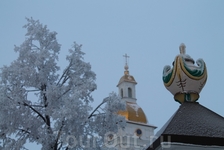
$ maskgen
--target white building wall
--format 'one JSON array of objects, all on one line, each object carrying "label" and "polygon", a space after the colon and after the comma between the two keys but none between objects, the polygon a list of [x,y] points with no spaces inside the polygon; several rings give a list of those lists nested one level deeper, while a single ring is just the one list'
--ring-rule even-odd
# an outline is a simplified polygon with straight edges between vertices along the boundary
[{"label": "white building wall", "polygon": [[[124,130],[121,130],[121,128],[117,134],[117,138],[115,141],[117,142],[116,147],[119,150],[131,150],[129,149],[135,150],[139,150],[145,148],[148,144],[153,142],[154,135],[154,131],[155,127],[154,126],[146,125],[146,124],[144,125],[140,123],[139,124],[137,123],[127,122],[127,124]],[[142,134],[138,136],[136,132],[137,129],[140,129],[142,132]]]},{"label": "white building wall", "polygon": [[[129,98],[137,100],[136,99],[136,93],[135,84],[133,83],[128,82],[124,82],[120,84],[118,88],[119,91],[118,92],[121,97],[123,98]],[[131,88],[132,90],[132,97],[129,97],[128,94],[128,88]],[[123,90],[123,97],[122,97],[121,90],[122,88]]]}]

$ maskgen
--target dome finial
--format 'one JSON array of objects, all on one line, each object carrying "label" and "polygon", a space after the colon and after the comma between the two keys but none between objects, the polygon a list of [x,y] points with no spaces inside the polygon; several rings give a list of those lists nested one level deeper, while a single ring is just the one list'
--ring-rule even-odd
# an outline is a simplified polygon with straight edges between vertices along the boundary
[{"label": "dome finial", "polygon": [[186,50],[186,47],[184,43],[181,43],[180,47],[179,45],[180,54],[185,54],[186,52],[185,48]]},{"label": "dome finial", "polygon": [[128,74],[129,74],[128,68],[129,70],[128,64],[128,60],[129,56],[126,54],[122,56],[125,57],[125,67],[124,65],[125,72],[123,73]]}]

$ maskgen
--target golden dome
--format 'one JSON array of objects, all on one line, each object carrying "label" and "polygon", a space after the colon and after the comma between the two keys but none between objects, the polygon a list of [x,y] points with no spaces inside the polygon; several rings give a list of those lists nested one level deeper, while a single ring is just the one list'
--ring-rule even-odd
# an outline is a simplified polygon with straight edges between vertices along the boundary
[{"label": "golden dome", "polygon": [[126,110],[124,111],[119,111],[118,114],[125,117],[127,121],[131,121],[140,123],[144,123],[147,124],[147,120],[144,112],[141,107],[136,104],[138,103],[134,103],[126,102]]},{"label": "golden dome", "polygon": [[126,63],[124,67],[125,71],[124,70],[124,75],[121,77],[117,86],[119,86],[121,83],[126,81],[127,82],[131,82],[137,84],[137,83],[134,78],[134,77],[130,75],[128,70],[129,68],[127,64],[127,59],[129,56],[128,57],[126,53],[124,56],[125,58],[126,56]]},{"label": "golden dome", "polygon": [[133,76],[129,75],[129,73],[125,71],[125,74],[121,77],[117,86],[121,84],[123,82],[131,82],[137,84],[137,83],[134,78]]}]

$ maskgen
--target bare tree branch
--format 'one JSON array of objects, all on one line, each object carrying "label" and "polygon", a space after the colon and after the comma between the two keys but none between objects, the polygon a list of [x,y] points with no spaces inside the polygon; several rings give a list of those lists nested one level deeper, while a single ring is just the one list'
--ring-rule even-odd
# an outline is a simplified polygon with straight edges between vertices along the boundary
[{"label": "bare tree branch", "polygon": [[[46,124],[46,120],[40,112],[39,112],[30,105],[24,102],[23,102],[22,106],[23,105],[28,107],[36,113],[39,115],[37,116],[40,116]],[[18,104],[21,104],[19,101]]]},{"label": "bare tree branch", "polygon": [[104,98],[102,102],[97,106],[89,116],[88,119],[90,119],[97,110],[98,112],[98,108],[101,108],[99,107],[108,101],[108,97],[107,97],[105,98]]},{"label": "bare tree branch", "polygon": [[55,144],[55,148],[57,148],[58,144],[58,140],[60,139],[62,129],[64,125],[64,121],[63,119],[62,124],[58,132]]},{"label": "bare tree branch", "polygon": [[[71,66],[72,62],[71,60],[68,66],[65,71],[64,71],[57,84],[55,85],[59,85],[59,84],[63,78],[63,77],[66,78],[66,76],[65,76],[69,70]],[[62,84],[63,84],[63,83],[62,82]]]},{"label": "bare tree branch", "polygon": [[16,129],[19,130],[28,134],[32,134],[27,130],[23,129],[18,129],[20,128]]},{"label": "bare tree branch", "polygon": [[26,90],[26,92],[36,92],[41,90]]},{"label": "bare tree branch", "polygon": [[65,91],[62,95],[59,95],[61,96],[57,98],[59,99],[71,90],[70,87],[69,89]]}]

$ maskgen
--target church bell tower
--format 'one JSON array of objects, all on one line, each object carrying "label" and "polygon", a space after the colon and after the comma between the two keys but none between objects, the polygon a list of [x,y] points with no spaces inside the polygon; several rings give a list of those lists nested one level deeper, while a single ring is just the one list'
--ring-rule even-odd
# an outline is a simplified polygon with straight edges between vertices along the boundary
[{"label": "church bell tower", "polygon": [[129,70],[127,69],[129,69],[128,65],[127,60],[129,56],[128,57],[126,53],[124,56],[126,59],[125,68],[124,66],[125,71],[124,72],[124,76],[122,76],[117,86],[119,90],[119,94],[121,98],[127,102],[132,102],[132,103],[136,102],[136,95],[135,86],[137,83],[134,78],[134,77],[129,74]]},{"label": "church bell tower", "polygon": [[119,111],[118,114],[123,116],[126,118],[127,124],[124,130],[120,130],[118,134],[120,138],[118,143],[116,147],[120,150],[138,150],[142,149],[151,142],[152,139],[154,135],[154,130],[156,127],[154,126],[149,124],[146,116],[142,108],[137,104],[136,91],[136,85],[137,83],[132,75],[129,74],[128,58],[129,58],[126,53],[124,56],[125,58],[124,75],[121,77],[117,86],[121,100],[126,102],[126,110],[124,111]]}]

